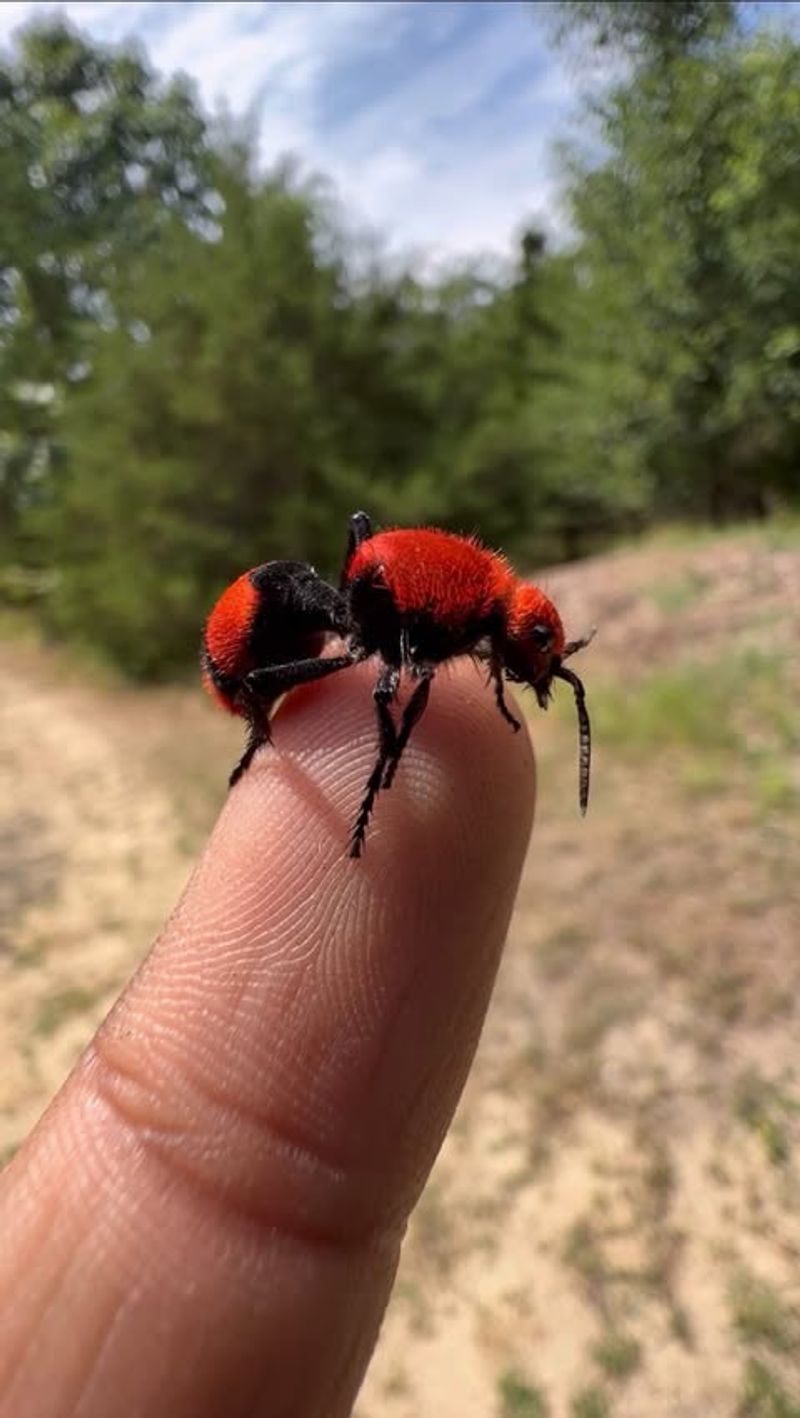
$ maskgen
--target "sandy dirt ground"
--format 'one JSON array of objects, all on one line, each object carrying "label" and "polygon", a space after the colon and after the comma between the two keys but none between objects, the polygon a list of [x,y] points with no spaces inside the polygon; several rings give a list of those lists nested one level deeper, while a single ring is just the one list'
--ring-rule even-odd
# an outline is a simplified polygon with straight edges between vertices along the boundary
[{"label": "sandy dirt ground", "polygon": [[[660,543],[553,572],[546,581],[575,633],[596,620],[602,631],[582,663],[598,730],[593,803],[583,824],[574,806],[574,726],[569,703],[536,720],[541,800],[535,837],[489,1021],[458,1115],[409,1230],[396,1290],[357,1410],[358,1418],[548,1418],[800,1418],[800,666],[800,548],[796,541],[753,534],[687,545]],[[217,804],[237,733],[192,690],[134,691],[88,683],[53,653],[16,641],[5,648],[0,685],[0,1148],[10,1153],[51,1096],[177,897]]]}]

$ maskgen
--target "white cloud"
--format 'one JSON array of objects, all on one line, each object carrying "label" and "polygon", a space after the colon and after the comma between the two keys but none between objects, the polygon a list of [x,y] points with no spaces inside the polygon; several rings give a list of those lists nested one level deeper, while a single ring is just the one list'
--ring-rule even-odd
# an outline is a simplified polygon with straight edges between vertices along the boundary
[{"label": "white cloud", "polygon": [[241,113],[257,105],[264,159],[271,162],[291,150],[314,166],[318,166],[319,138],[315,130],[314,109],[318,80],[338,55],[380,45],[391,12],[402,6],[384,2],[378,7],[350,0],[331,0],[323,5],[310,0],[281,0],[271,4],[227,1],[187,6],[164,34],[154,34],[149,46],[153,62],[166,73],[181,69],[193,77],[206,108],[213,109],[221,98],[233,112]]},{"label": "white cloud", "polygon": [[[557,122],[575,102],[574,85],[555,60],[544,52],[534,25],[521,29],[518,6],[501,7],[489,33],[475,33],[428,67],[409,70],[395,87],[336,128],[332,138],[317,138],[323,167],[370,222],[392,234],[395,244],[427,248],[431,256],[468,255],[485,250],[504,251],[524,221],[533,220],[556,232],[564,228],[558,205],[558,186],[548,152]],[[527,59],[531,77],[515,87],[515,98],[502,94],[503,85]],[[498,93],[496,104],[484,113],[487,96]]]},{"label": "white cloud", "polygon": [[0,6],[0,41],[29,16],[59,9],[99,40],[117,40],[130,33],[144,42],[154,64],[166,74],[181,69],[193,79],[208,109],[222,99],[235,114],[257,107],[263,160],[270,162],[292,150],[306,168],[332,177],[347,212],[382,230],[394,250],[424,246],[435,256],[507,250],[512,233],[531,215],[558,228],[557,184],[548,159],[548,145],[574,98],[572,79],[545,47],[531,7],[513,0],[472,7],[467,0],[373,0],[270,0],[198,0],[178,5],[135,0],[71,0],[61,5],[10,0]]}]

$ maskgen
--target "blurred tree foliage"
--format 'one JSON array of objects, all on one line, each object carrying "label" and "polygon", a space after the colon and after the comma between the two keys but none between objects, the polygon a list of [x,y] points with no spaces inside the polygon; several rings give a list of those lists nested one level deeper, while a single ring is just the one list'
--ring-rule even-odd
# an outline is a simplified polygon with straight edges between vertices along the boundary
[{"label": "blurred tree foliage", "polygon": [[556,36],[562,42],[577,33],[597,49],[615,51],[640,65],[661,67],[729,34],[736,25],[736,7],[732,0],[564,0],[556,6]]},{"label": "blurred tree foliage", "polygon": [[[652,513],[724,520],[739,515],[765,515],[778,498],[798,494],[800,452],[800,268],[795,258],[800,232],[800,48],[789,36],[748,36],[737,30],[731,5],[692,3],[681,6],[577,4],[602,26],[604,12],[637,59],[634,74],[596,106],[606,154],[602,162],[570,154],[570,199],[579,241],[577,260],[588,298],[604,302],[597,356],[605,357],[609,382],[621,395],[627,434],[639,447],[640,466],[652,488]],[[675,24],[666,36],[652,24],[660,8]],[[601,432],[612,403],[592,406]],[[646,23],[639,43],[632,34],[636,11]]]},{"label": "blurred tree foliage", "polygon": [[580,554],[663,514],[718,518],[763,511],[796,493],[800,399],[800,285],[795,254],[800,236],[800,47],[789,38],[742,33],[733,4],[569,4],[564,26],[625,54],[626,78],[594,106],[592,155],[571,151],[565,163],[574,234],[568,250],[550,252],[536,231],[523,232],[514,261],[492,275],[470,265],[427,280],[357,249],[324,185],[302,180],[289,164],[264,174],[245,130],[208,126],[184,83],[159,81],[139,52],[96,47],[53,18],[24,32],[0,65],[0,547],[7,567],[56,569],[57,584],[41,611],[53,629],[91,641],[136,676],[171,674],[192,660],[202,615],[224,583],[243,567],[277,555],[308,556],[326,573],[337,572],[347,515],[362,504],[382,522],[424,520],[483,535],[530,564]]},{"label": "blurred tree foliage", "polygon": [[89,44],[59,20],[50,20],[22,32],[15,52],[0,57],[0,536],[20,535],[20,515],[58,462],[60,413],[66,396],[85,376],[94,336],[114,319],[108,293],[113,282],[121,280],[130,255],[152,247],[166,223],[178,212],[187,220],[202,217],[207,199],[206,154],[203,145],[204,123],[184,82],[161,84],[134,50],[114,52]]}]

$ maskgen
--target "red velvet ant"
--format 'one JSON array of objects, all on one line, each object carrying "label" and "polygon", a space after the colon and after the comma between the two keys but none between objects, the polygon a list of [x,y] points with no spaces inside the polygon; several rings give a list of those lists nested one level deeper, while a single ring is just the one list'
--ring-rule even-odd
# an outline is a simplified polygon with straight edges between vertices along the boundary
[{"label": "red velvet ant", "polygon": [[[499,711],[516,732],[520,726],[505,702],[503,678],[532,687],[541,706],[546,709],[555,677],[570,683],[575,696],[579,727],[580,808],[584,813],[588,803],[591,738],[583,684],[562,662],[590,642],[591,635],[567,643],[557,609],[539,587],[518,579],[505,558],[472,540],[433,528],[395,529],[373,534],[369,517],[361,511],[351,518],[346,558],[338,591],[326,583],[304,562],[272,561],[243,574],[225,591],[208,617],[202,645],[205,682],[224,707],[246,719],[249,731],[245,752],[229,778],[232,786],[249,765],[259,746],[270,741],[269,715],[276,700],[290,689],[377,655],[380,668],[374,692],[380,747],[351,835],[350,856],[360,856],[369,819],[379,790],[390,787],[409,737],[427,705],[432,680],[440,663],[464,653],[487,663]],[[398,724],[391,713],[404,668],[416,683]],[[344,654],[320,657],[327,634],[339,635],[348,646]]]}]

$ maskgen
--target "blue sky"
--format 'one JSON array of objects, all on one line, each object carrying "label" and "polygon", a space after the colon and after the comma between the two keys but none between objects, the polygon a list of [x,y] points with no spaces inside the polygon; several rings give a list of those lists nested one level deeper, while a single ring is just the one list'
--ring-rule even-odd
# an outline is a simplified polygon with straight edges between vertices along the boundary
[{"label": "blue sky", "polygon": [[[545,10],[520,0],[230,0],[81,0],[58,4],[5,0],[0,5],[0,45],[31,15],[59,9],[96,39],[114,42],[133,35],[144,43],[154,64],[165,73],[180,69],[192,76],[209,111],[222,101],[237,114],[256,104],[262,156],[266,164],[291,151],[308,171],[319,171],[331,178],[351,218],[380,231],[393,251],[413,250],[440,259],[484,252],[505,255],[521,225],[533,219],[555,234],[564,228],[552,142],[578,129],[578,84],[588,76],[549,44]],[[794,1],[768,10],[800,13],[800,5]]]}]

